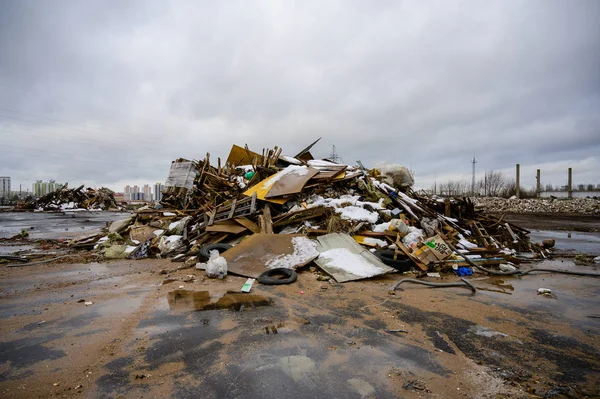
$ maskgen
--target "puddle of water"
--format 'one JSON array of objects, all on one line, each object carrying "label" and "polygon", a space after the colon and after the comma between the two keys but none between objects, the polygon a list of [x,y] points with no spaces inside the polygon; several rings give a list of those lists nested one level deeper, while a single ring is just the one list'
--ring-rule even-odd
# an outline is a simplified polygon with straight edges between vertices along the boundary
[{"label": "puddle of water", "polygon": [[0,245],[0,254],[8,255],[13,254],[20,252],[27,251],[33,251],[35,248],[35,246],[26,244],[27,245],[20,244],[12,245],[9,243],[3,243],[1,244]]},{"label": "puddle of water", "polygon": [[[589,324],[590,320],[587,316],[594,313],[593,309],[597,308],[600,295],[600,279],[591,277],[576,276],[560,274],[542,273],[536,273],[520,277],[487,277],[483,279],[476,279],[475,284],[481,291],[481,295],[476,295],[473,299],[478,301],[489,302],[490,298],[499,305],[507,305],[520,308],[525,310],[546,311],[558,316],[567,318],[579,322],[575,324]],[[600,273],[599,266],[575,266],[572,261],[550,260],[528,266],[523,266],[524,270],[533,267]],[[549,297],[538,295],[537,291],[540,286],[551,290],[553,295]],[[490,287],[501,287],[503,292],[496,292],[492,289],[486,289],[486,285]],[[512,290],[506,288],[512,286]]]},{"label": "puddle of water", "polygon": [[546,239],[555,239],[555,248],[561,250],[573,250],[579,253],[600,254],[600,233],[594,232],[557,231],[545,230],[532,230],[530,236],[530,237],[533,242],[541,242]]},{"label": "puddle of water", "polygon": [[232,292],[212,293],[208,291],[199,291],[175,290],[168,293],[168,301],[169,305],[172,310],[204,310],[227,309],[243,310],[246,307],[253,307],[270,305],[272,301],[270,298],[255,294]]}]

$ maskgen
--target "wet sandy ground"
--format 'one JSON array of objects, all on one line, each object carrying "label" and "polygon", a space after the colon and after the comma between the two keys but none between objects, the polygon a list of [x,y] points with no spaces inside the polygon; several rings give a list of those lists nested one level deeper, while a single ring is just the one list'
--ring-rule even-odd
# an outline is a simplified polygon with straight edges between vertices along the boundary
[{"label": "wet sandy ground", "polygon": [[[182,265],[164,260],[146,260],[88,264],[43,265],[12,269],[0,267],[0,396],[4,398],[43,397],[103,397],[252,398],[364,397],[447,398],[593,397],[600,394],[600,319],[587,316],[600,316],[600,279],[560,275],[532,275],[521,278],[490,278],[480,275],[472,278],[479,289],[475,295],[463,288],[433,289],[408,284],[391,296],[387,290],[400,275],[389,275],[380,279],[339,284],[317,281],[315,274],[304,270],[296,283],[286,286],[265,286],[255,283],[252,292],[255,302],[224,301],[223,292],[239,290],[246,279],[229,275],[225,281],[204,279],[203,272],[190,269],[163,274],[159,272]],[[576,266],[568,261],[550,261],[544,266],[600,272],[597,267]],[[220,298],[223,309],[194,310]],[[535,294],[538,287],[551,288],[553,296],[547,297]],[[209,290],[209,295],[188,293]],[[385,332],[399,328],[407,332]]]}]

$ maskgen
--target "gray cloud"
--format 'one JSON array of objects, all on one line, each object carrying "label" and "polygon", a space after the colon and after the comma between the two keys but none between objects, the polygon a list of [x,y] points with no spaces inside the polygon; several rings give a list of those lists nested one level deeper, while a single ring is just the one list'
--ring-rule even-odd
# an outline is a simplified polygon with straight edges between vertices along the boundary
[{"label": "gray cloud", "polygon": [[[544,183],[563,184],[568,165],[574,166],[576,183],[600,183],[600,78],[600,42],[597,32],[600,3],[594,0],[502,1],[302,2],[90,1],[82,2],[60,1],[46,2],[2,0],[0,10],[0,174],[13,176],[15,181],[55,178],[120,189],[125,182],[140,183],[164,180],[171,160],[178,157],[201,158],[207,152],[225,158],[232,143],[247,144],[256,149],[279,144],[290,155],[320,136],[324,137],[314,154],[325,157],[334,143],[345,162],[363,161],[368,166],[380,161],[403,163],[416,170],[417,186],[428,187],[436,179],[469,177],[473,154],[478,158],[478,171],[497,169],[511,173],[516,162],[525,170],[545,167]],[[527,173],[523,183],[532,186],[534,173]]]}]

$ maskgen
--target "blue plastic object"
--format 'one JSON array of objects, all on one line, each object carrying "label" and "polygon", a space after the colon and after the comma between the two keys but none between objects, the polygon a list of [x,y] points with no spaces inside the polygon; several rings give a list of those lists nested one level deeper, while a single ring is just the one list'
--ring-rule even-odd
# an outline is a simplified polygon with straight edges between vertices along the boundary
[{"label": "blue plastic object", "polygon": [[467,267],[458,267],[455,271],[458,276],[471,276],[473,273],[471,268]]}]

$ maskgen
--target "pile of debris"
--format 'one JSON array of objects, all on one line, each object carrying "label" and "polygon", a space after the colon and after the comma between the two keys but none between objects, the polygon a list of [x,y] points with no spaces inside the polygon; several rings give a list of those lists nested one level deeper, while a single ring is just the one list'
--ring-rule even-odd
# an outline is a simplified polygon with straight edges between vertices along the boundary
[{"label": "pile of debris", "polygon": [[69,189],[67,184],[60,189],[49,193],[37,199],[30,197],[20,204],[22,209],[31,209],[41,211],[63,211],[86,210],[121,210],[115,199],[113,190],[103,187],[97,190],[90,188],[84,189],[84,184],[74,189]]},{"label": "pile of debris", "polygon": [[596,198],[584,198],[562,199],[553,198],[535,199],[522,199],[510,198],[510,199],[491,197],[483,197],[479,198],[472,198],[476,206],[490,213],[513,213],[518,214],[541,213],[555,213],[596,215],[600,214],[600,199]]},{"label": "pile of debris", "polygon": [[360,161],[354,166],[313,159],[310,150],[314,143],[294,156],[283,156],[280,148],[266,149],[259,153],[234,145],[226,161],[211,165],[209,153],[202,161],[179,159],[172,163],[161,203],[158,207],[145,206],[126,219],[110,224],[107,235],[97,235],[73,242],[73,247],[93,248],[108,258],[170,257],[190,267],[208,268],[217,257],[226,261],[227,272],[256,279],[268,270],[295,269],[313,262],[321,269],[325,278],[333,278],[339,282],[362,279],[396,271],[416,270],[422,272],[444,270],[461,275],[470,273],[470,265],[495,266],[520,263],[516,253],[538,251],[537,256],[543,256],[545,250],[530,243],[528,231],[476,210],[471,200],[442,200],[415,193],[411,188],[414,179],[406,168],[398,165],[386,165],[367,170]]}]

